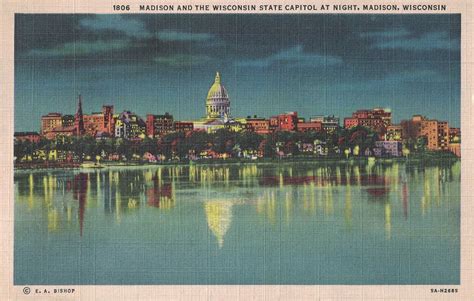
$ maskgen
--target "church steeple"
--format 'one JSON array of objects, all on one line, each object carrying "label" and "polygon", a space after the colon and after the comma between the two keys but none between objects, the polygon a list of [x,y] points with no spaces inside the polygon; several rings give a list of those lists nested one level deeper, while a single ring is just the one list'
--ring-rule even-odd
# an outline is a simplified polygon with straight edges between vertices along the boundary
[{"label": "church steeple", "polygon": [[79,94],[78,99],[78,105],[77,110],[75,116],[75,131],[77,136],[81,136],[85,133],[83,117],[82,106],[82,98],[81,94]]}]

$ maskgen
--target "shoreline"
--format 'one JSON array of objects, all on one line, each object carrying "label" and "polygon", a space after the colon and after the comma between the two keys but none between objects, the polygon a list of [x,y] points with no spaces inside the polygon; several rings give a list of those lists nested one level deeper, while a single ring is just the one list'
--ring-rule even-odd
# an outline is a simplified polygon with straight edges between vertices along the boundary
[{"label": "shoreline", "polygon": [[371,163],[378,164],[384,164],[403,163],[408,164],[433,163],[435,164],[461,161],[461,158],[449,157],[441,157],[420,156],[412,158],[399,157],[391,158],[379,158],[369,159],[369,157],[351,158],[346,159],[342,158],[312,158],[304,157],[276,159],[276,158],[259,159],[255,160],[247,159],[204,159],[197,161],[184,161],[157,163],[143,162],[108,162],[100,163],[99,167],[84,167],[79,163],[60,165],[56,164],[32,163],[18,165],[14,163],[14,172],[21,171],[27,171],[36,170],[40,171],[51,170],[101,170],[111,168],[147,167],[172,166],[184,166],[199,165],[203,166],[216,165],[240,165],[255,164],[259,165],[274,164],[306,164],[310,163],[317,164],[367,164]]}]

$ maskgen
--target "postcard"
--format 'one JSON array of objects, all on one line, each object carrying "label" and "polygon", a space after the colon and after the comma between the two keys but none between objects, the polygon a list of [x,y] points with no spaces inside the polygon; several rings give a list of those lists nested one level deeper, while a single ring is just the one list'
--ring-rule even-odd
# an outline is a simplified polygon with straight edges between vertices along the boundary
[{"label": "postcard", "polygon": [[406,300],[436,299],[471,300],[474,296],[472,251],[472,131],[470,126],[472,67],[472,7],[469,2],[359,1],[224,2],[201,1],[121,1],[117,2],[67,1],[2,2],[2,147],[2,263],[0,300],[371,300],[375,299]]}]

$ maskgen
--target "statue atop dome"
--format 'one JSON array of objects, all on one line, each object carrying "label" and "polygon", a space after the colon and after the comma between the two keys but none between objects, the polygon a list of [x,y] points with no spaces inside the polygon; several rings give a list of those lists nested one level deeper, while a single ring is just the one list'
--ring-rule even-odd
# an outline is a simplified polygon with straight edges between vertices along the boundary
[{"label": "statue atop dome", "polygon": [[230,102],[228,94],[226,89],[221,83],[221,78],[219,72],[216,72],[215,80],[209,90],[206,100],[206,115],[207,119],[226,118],[230,117]]}]

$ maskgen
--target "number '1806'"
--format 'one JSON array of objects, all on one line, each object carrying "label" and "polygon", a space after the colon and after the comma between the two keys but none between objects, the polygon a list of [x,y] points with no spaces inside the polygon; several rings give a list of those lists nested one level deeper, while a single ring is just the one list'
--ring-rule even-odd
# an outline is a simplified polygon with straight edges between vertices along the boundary
[{"label": "number '1806'", "polygon": [[130,9],[130,5],[113,5],[113,10],[116,11],[129,11]]}]

